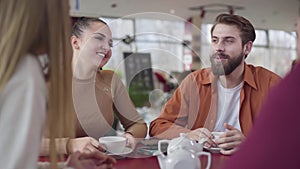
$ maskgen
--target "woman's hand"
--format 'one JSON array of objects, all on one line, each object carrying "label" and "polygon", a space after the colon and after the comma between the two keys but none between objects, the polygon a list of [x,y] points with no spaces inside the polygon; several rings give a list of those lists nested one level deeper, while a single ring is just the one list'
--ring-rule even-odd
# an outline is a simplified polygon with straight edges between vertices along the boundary
[{"label": "woman's hand", "polygon": [[133,150],[135,148],[136,144],[137,143],[135,138],[134,138],[132,134],[124,132],[126,133],[123,134],[123,138],[124,136],[127,140],[127,145],[125,146],[131,147]]},{"label": "woman's hand", "polygon": [[98,141],[91,137],[80,137],[82,138],[77,138],[71,139],[68,141],[66,145],[68,155],[69,154],[71,154],[77,151],[84,153],[99,152],[105,152],[106,150]]}]

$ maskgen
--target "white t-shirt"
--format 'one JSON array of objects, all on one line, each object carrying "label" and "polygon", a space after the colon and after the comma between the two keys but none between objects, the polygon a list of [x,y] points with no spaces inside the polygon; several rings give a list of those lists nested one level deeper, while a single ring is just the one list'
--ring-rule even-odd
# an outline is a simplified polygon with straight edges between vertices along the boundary
[{"label": "white t-shirt", "polygon": [[15,71],[5,86],[3,91],[0,94],[0,130],[1,134],[0,139],[0,169],[33,169],[37,168],[37,161],[39,153],[39,149],[42,133],[42,131],[46,115],[46,101],[47,89],[40,64],[36,57],[32,55],[27,55],[22,58],[17,66]]},{"label": "white t-shirt", "polygon": [[225,88],[221,85],[220,81],[217,82],[218,88],[218,107],[216,123],[214,128],[213,131],[225,131],[224,124],[225,123],[227,123],[231,125],[240,130],[241,130],[239,118],[240,100],[240,93],[243,85],[243,81],[237,86],[233,88]]}]

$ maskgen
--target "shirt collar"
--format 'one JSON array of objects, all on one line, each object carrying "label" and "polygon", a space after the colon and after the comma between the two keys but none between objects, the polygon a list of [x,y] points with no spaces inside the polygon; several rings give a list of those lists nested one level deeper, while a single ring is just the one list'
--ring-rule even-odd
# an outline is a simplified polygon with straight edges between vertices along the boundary
[{"label": "shirt collar", "polygon": [[211,84],[212,82],[216,77],[217,76],[214,76],[211,70],[211,68],[207,68],[205,74],[203,75],[204,74],[200,74],[204,77],[203,78],[201,82],[202,84],[206,85],[207,84]]},{"label": "shirt collar", "polygon": [[[257,89],[257,86],[254,79],[254,76],[249,66],[244,62],[244,77],[243,81],[245,82],[249,85],[255,89]],[[205,85],[206,84],[210,84],[214,81],[215,83],[218,78],[217,76],[214,76],[211,70],[211,68],[206,69],[208,70],[207,73],[209,73],[209,76],[205,76],[205,79],[204,77],[201,83]]]},{"label": "shirt collar", "polygon": [[251,70],[249,66],[245,63],[244,66],[245,64],[244,73],[244,82],[245,82],[250,86],[255,89],[257,89],[257,87],[256,83],[254,79],[254,75]]}]

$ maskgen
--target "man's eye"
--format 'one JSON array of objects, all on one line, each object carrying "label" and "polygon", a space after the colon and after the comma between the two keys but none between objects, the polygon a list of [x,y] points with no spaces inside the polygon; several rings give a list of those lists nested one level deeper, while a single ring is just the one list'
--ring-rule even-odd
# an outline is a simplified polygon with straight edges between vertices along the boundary
[{"label": "man's eye", "polygon": [[211,41],[212,43],[216,43],[218,41],[216,39],[212,39]]}]

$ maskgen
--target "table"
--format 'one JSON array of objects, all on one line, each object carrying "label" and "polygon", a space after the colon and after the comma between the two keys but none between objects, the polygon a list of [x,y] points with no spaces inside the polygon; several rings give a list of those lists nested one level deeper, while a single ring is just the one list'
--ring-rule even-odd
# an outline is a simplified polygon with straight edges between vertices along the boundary
[{"label": "table", "polygon": [[[158,161],[156,157],[151,157],[153,156],[149,157],[145,157],[133,158],[129,158],[119,159],[117,160],[116,169],[160,169]],[[230,156],[225,156],[220,154],[212,153],[211,154],[211,165],[210,169],[221,169],[224,163]],[[202,156],[200,157],[201,163],[201,168],[204,169],[207,163],[207,158]]]},{"label": "table", "polygon": [[[116,168],[117,169],[160,169],[159,163],[157,157],[154,156],[144,155],[141,154],[136,151],[137,149],[131,153],[123,156],[113,156],[117,159]],[[222,154],[216,153],[211,153],[211,165],[210,169],[221,169],[224,164],[224,162],[231,156],[220,155]],[[203,169],[206,167],[207,163],[207,157],[205,156],[201,156],[200,158],[201,164],[201,168]],[[40,157],[39,160],[41,162],[47,161],[50,159],[47,157]],[[136,148],[143,146],[144,145],[138,144]]]},{"label": "table", "polygon": [[[143,145],[140,141],[137,145],[135,150],[131,153],[124,156],[114,156],[117,160],[116,168],[119,169],[160,169],[159,163],[157,157],[150,156],[148,155],[143,155],[136,150],[140,147],[144,147],[146,145]],[[224,162],[231,156],[227,156],[217,153],[211,153],[211,165],[210,169],[221,169],[224,164]],[[206,168],[207,162],[207,156],[200,156],[201,166],[202,169]],[[150,139],[145,139],[147,143],[148,142],[155,141],[154,143],[159,140],[152,138]]]}]

